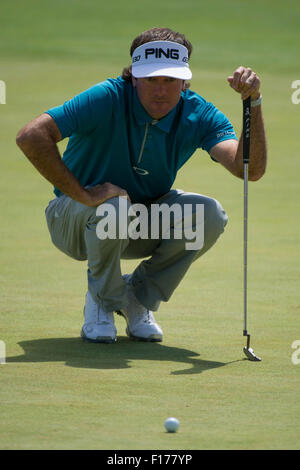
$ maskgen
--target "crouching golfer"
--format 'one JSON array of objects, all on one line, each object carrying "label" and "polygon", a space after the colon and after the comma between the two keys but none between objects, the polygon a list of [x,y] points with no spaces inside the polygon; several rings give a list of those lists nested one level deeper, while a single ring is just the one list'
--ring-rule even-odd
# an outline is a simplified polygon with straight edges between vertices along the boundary
[{"label": "crouching golfer", "polygon": [[[185,36],[166,28],[154,28],[139,35],[131,44],[132,65],[123,70],[122,76],[99,83],[59,106],[49,109],[27,125],[18,133],[17,144],[37,169],[54,187],[55,196],[46,209],[46,217],[52,240],[56,247],[75,260],[87,260],[88,287],[85,302],[82,338],[91,342],[111,343],[116,341],[117,333],[114,321],[115,312],[123,314],[127,323],[127,335],[132,338],[147,341],[162,341],[163,333],[152,314],[159,309],[160,301],[168,301],[193,262],[214,245],[227,223],[227,216],[219,202],[203,195],[171,189],[178,171],[198,148],[204,149],[214,161],[219,162],[236,177],[243,178],[242,141],[237,139],[232,125],[224,114],[198,94],[189,90],[188,80],[193,76],[188,65],[192,47]],[[251,69],[240,66],[228,80],[229,84],[244,99],[251,95],[252,110],[249,180],[256,181],[263,175],[266,167],[266,144],[261,106],[260,80]],[[140,237],[119,235],[136,219],[130,209],[132,205],[145,208],[140,221],[149,236]],[[170,223],[167,237],[164,228],[163,211],[154,223],[150,210],[156,207],[176,207],[176,212],[169,211]],[[111,207],[115,216],[114,236],[107,237],[103,235],[107,215],[100,209]],[[120,259],[142,259],[133,273],[121,275]],[[203,242],[193,246],[184,229],[188,226],[192,233],[203,230]],[[68,137],[69,141],[62,159],[56,143]],[[202,217],[198,218],[199,208],[203,208]],[[185,207],[190,209],[186,216]]]}]

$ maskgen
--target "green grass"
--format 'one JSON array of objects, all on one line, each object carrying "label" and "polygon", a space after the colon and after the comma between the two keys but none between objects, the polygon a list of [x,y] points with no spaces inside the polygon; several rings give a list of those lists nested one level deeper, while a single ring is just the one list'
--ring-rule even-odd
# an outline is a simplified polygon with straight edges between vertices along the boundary
[{"label": "green grass", "polygon": [[[297,1],[220,1],[152,2],[149,11],[145,2],[47,1],[7,2],[1,1],[0,58],[0,79],[7,83],[7,105],[0,105],[1,179],[1,239],[0,304],[1,320],[0,339],[6,343],[7,364],[0,364],[0,449],[299,449],[299,366],[291,364],[292,342],[300,338],[299,255],[299,107],[291,102],[291,82],[299,78],[298,57],[299,31],[297,24],[300,8]],[[229,116],[239,134],[241,127],[241,105],[239,97],[228,86],[225,79],[239,63],[252,66],[261,77],[269,152],[268,171],[261,181],[249,185],[249,325],[254,351],[264,359],[257,364],[244,360],[242,350],[245,343],[242,333],[242,183],[212,161],[205,152],[197,152],[179,174],[175,187],[206,194],[219,199],[229,215],[228,227],[216,246],[194,264],[170,301],[163,304],[156,316],[165,333],[163,344],[133,343],[126,338],[123,318],[116,318],[120,341],[114,345],[84,344],[79,337],[86,284],[86,265],[67,258],[51,244],[44,217],[44,208],[52,197],[52,189],[23,156],[15,144],[16,132],[36,115],[109,76],[117,76],[129,60],[129,46],[133,37],[149,27],[164,25],[186,33],[194,46],[191,65],[193,72],[192,88],[213,102]],[[174,415],[182,422],[176,435],[166,434],[163,425],[165,418]],[[123,262],[124,273],[134,268],[135,262]]]}]

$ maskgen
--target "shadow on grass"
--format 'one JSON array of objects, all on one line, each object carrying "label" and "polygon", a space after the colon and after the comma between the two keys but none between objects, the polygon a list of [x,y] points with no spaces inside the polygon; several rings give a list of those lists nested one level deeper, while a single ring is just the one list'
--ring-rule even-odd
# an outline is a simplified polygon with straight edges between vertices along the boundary
[{"label": "shadow on grass", "polygon": [[186,374],[197,374],[212,369],[225,366],[226,363],[203,360],[198,358],[199,354],[190,350],[168,346],[158,343],[134,342],[125,337],[119,337],[117,343],[113,344],[99,344],[83,342],[80,338],[49,338],[18,342],[24,351],[23,355],[7,358],[6,363],[65,362],[66,366],[81,368],[110,369],[122,369],[131,367],[130,362],[138,360],[148,360],[160,362],[164,361],[172,363],[187,364],[190,368],[171,372],[175,375]]}]

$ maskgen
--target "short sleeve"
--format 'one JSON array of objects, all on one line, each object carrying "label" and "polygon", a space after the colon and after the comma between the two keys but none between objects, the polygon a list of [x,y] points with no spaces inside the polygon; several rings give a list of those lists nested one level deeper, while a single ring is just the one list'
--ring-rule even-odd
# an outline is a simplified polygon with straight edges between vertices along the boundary
[{"label": "short sleeve", "polygon": [[111,115],[112,111],[112,99],[104,81],[75,96],[61,105],[50,109],[45,112],[51,116],[55,121],[60,131],[63,139],[74,134],[87,134],[91,132],[103,122],[107,122]]},{"label": "short sleeve", "polygon": [[235,133],[234,129],[231,123],[224,113],[217,109],[212,103],[208,103],[205,111],[202,117],[203,121],[203,126],[201,130],[201,142],[199,146],[203,149],[209,152],[212,147],[218,143],[225,140],[233,139],[238,140]]}]

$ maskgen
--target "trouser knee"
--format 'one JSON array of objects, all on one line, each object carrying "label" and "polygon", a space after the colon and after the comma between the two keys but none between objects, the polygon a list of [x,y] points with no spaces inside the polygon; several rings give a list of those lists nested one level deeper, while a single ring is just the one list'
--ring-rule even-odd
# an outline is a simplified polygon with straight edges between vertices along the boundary
[{"label": "trouser knee", "polygon": [[[69,256],[78,260],[83,260],[87,259],[88,245],[92,244],[94,246],[101,242],[101,232],[102,234],[102,239],[106,237],[102,233],[106,231],[105,225],[109,223],[110,232],[116,232],[116,236],[110,236],[116,243],[120,226],[124,228],[127,224],[129,202],[124,198],[112,198],[97,207],[89,207],[79,203],[66,196],[62,196],[50,202],[46,210],[46,217],[48,226],[52,241],[56,247]],[[106,212],[102,209],[106,209]]]},{"label": "trouser knee", "polygon": [[210,238],[216,240],[224,231],[226,224],[227,226],[228,219],[227,215],[221,204],[215,199],[210,198],[207,202],[204,209],[204,227],[205,235]]},{"label": "trouser knee", "polygon": [[193,245],[189,245],[189,249],[195,250],[195,259],[202,255],[213,246],[223,232],[228,221],[228,218],[221,204],[217,200],[206,196],[194,194],[189,194],[188,198],[196,208],[194,216],[198,212],[197,208],[202,208],[202,217],[196,218],[193,222],[193,227],[196,234],[196,239],[203,240],[203,243],[197,243]]},{"label": "trouser knee", "polygon": [[[216,240],[224,231],[224,229],[228,221],[227,215],[220,202],[215,199],[196,193],[185,193],[179,195],[178,201],[184,206],[188,206],[192,208],[193,218],[193,226],[197,228],[197,225],[203,224],[204,228],[204,242],[208,242],[210,240]],[[202,216],[197,218],[196,214],[200,215],[198,209],[203,207]]]}]

